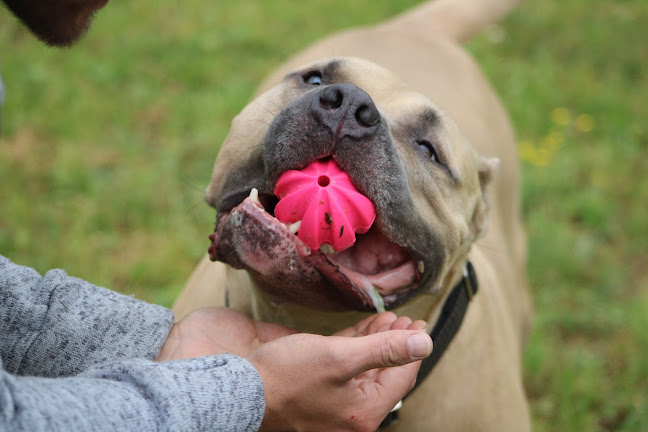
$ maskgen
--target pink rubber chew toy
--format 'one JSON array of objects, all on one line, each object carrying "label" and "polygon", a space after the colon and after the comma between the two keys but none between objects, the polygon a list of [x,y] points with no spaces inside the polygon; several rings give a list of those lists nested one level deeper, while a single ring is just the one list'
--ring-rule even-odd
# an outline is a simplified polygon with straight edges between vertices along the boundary
[{"label": "pink rubber chew toy", "polygon": [[278,180],[274,193],[280,200],[275,209],[275,217],[283,223],[292,224],[300,221],[297,237],[313,250],[317,250],[324,244],[330,244],[335,251],[346,249],[355,243],[355,233],[366,233],[375,219],[375,208],[369,199],[357,191],[351,182],[349,176],[331,159],[324,161],[316,161],[300,171],[290,170],[283,173]]}]

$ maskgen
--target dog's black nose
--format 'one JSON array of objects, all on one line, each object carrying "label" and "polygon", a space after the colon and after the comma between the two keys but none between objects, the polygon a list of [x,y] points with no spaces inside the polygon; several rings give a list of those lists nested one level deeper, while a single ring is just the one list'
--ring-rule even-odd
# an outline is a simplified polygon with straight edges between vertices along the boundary
[{"label": "dog's black nose", "polygon": [[381,122],[381,116],[372,99],[365,91],[354,85],[345,83],[330,85],[321,89],[313,106],[314,112],[324,125],[342,136],[354,136],[359,137],[364,135]]}]

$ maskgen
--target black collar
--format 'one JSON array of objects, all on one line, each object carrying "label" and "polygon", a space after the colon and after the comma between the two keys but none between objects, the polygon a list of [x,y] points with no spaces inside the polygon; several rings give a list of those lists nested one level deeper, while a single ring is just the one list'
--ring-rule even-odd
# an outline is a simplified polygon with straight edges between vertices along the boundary
[{"label": "black collar", "polygon": [[[450,344],[460,327],[469,304],[473,297],[478,292],[478,281],[472,264],[468,260],[464,269],[464,273],[462,279],[452,290],[445,302],[443,306],[438,320],[430,333],[434,345],[432,354],[423,360],[417,376],[417,379],[414,387],[403,399],[407,398],[423,381],[430,373]],[[396,408],[390,412],[380,425],[380,429],[386,427],[398,419],[398,410],[402,404],[399,402]]]}]

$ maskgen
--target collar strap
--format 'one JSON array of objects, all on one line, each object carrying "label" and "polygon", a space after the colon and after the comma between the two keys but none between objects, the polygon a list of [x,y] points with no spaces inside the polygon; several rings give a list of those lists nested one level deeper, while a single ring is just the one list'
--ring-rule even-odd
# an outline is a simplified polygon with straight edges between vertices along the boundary
[{"label": "collar strap", "polygon": [[[434,344],[432,354],[423,360],[417,376],[416,382],[413,388],[403,399],[407,398],[424,380],[431,372],[446,350],[457,333],[460,327],[470,302],[478,290],[478,282],[474,268],[470,261],[467,261],[461,281],[454,287],[443,305],[440,316],[430,334]],[[398,409],[394,408],[380,425],[380,429],[386,427],[398,419]]]}]

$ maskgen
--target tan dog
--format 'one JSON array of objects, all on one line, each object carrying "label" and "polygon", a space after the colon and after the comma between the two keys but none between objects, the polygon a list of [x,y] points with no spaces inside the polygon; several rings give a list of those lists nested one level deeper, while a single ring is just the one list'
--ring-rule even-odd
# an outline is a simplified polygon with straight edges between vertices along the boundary
[{"label": "tan dog", "polygon": [[[370,290],[376,285],[387,309],[434,325],[449,291],[460,281],[468,259],[475,267],[480,289],[470,304],[459,331],[432,372],[405,402],[398,422],[387,430],[529,431],[529,413],[521,378],[521,352],[532,314],[525,281],[525,239],[519,215],[519,172],[513,133],[505,110],[473,61],[458,44],[508,11],[516,1],[441,0],[426,4],[375,27],[348,31],[325,39],[295,57],[273,74],[262,88],[263,93],[237,116],[217,158],[206,199],[219,213],[210,253],[217,263],[205,259],[195,271],[174,308],[178,318],[199,307],[227,304],[260,320],[282,323],[303,331],[327,334],[355,323],[376,309]],[[280,174],[289,169],[301,169],[317,159],[332,158],[348,173],[355,187],[375,204],[377,218],[369,233],[358,235],[354,247],[332,255],[309,249],[273,217],[274,187]],[[253,187],[258,190],[263,210],[253,198],[246,199]]]}]

